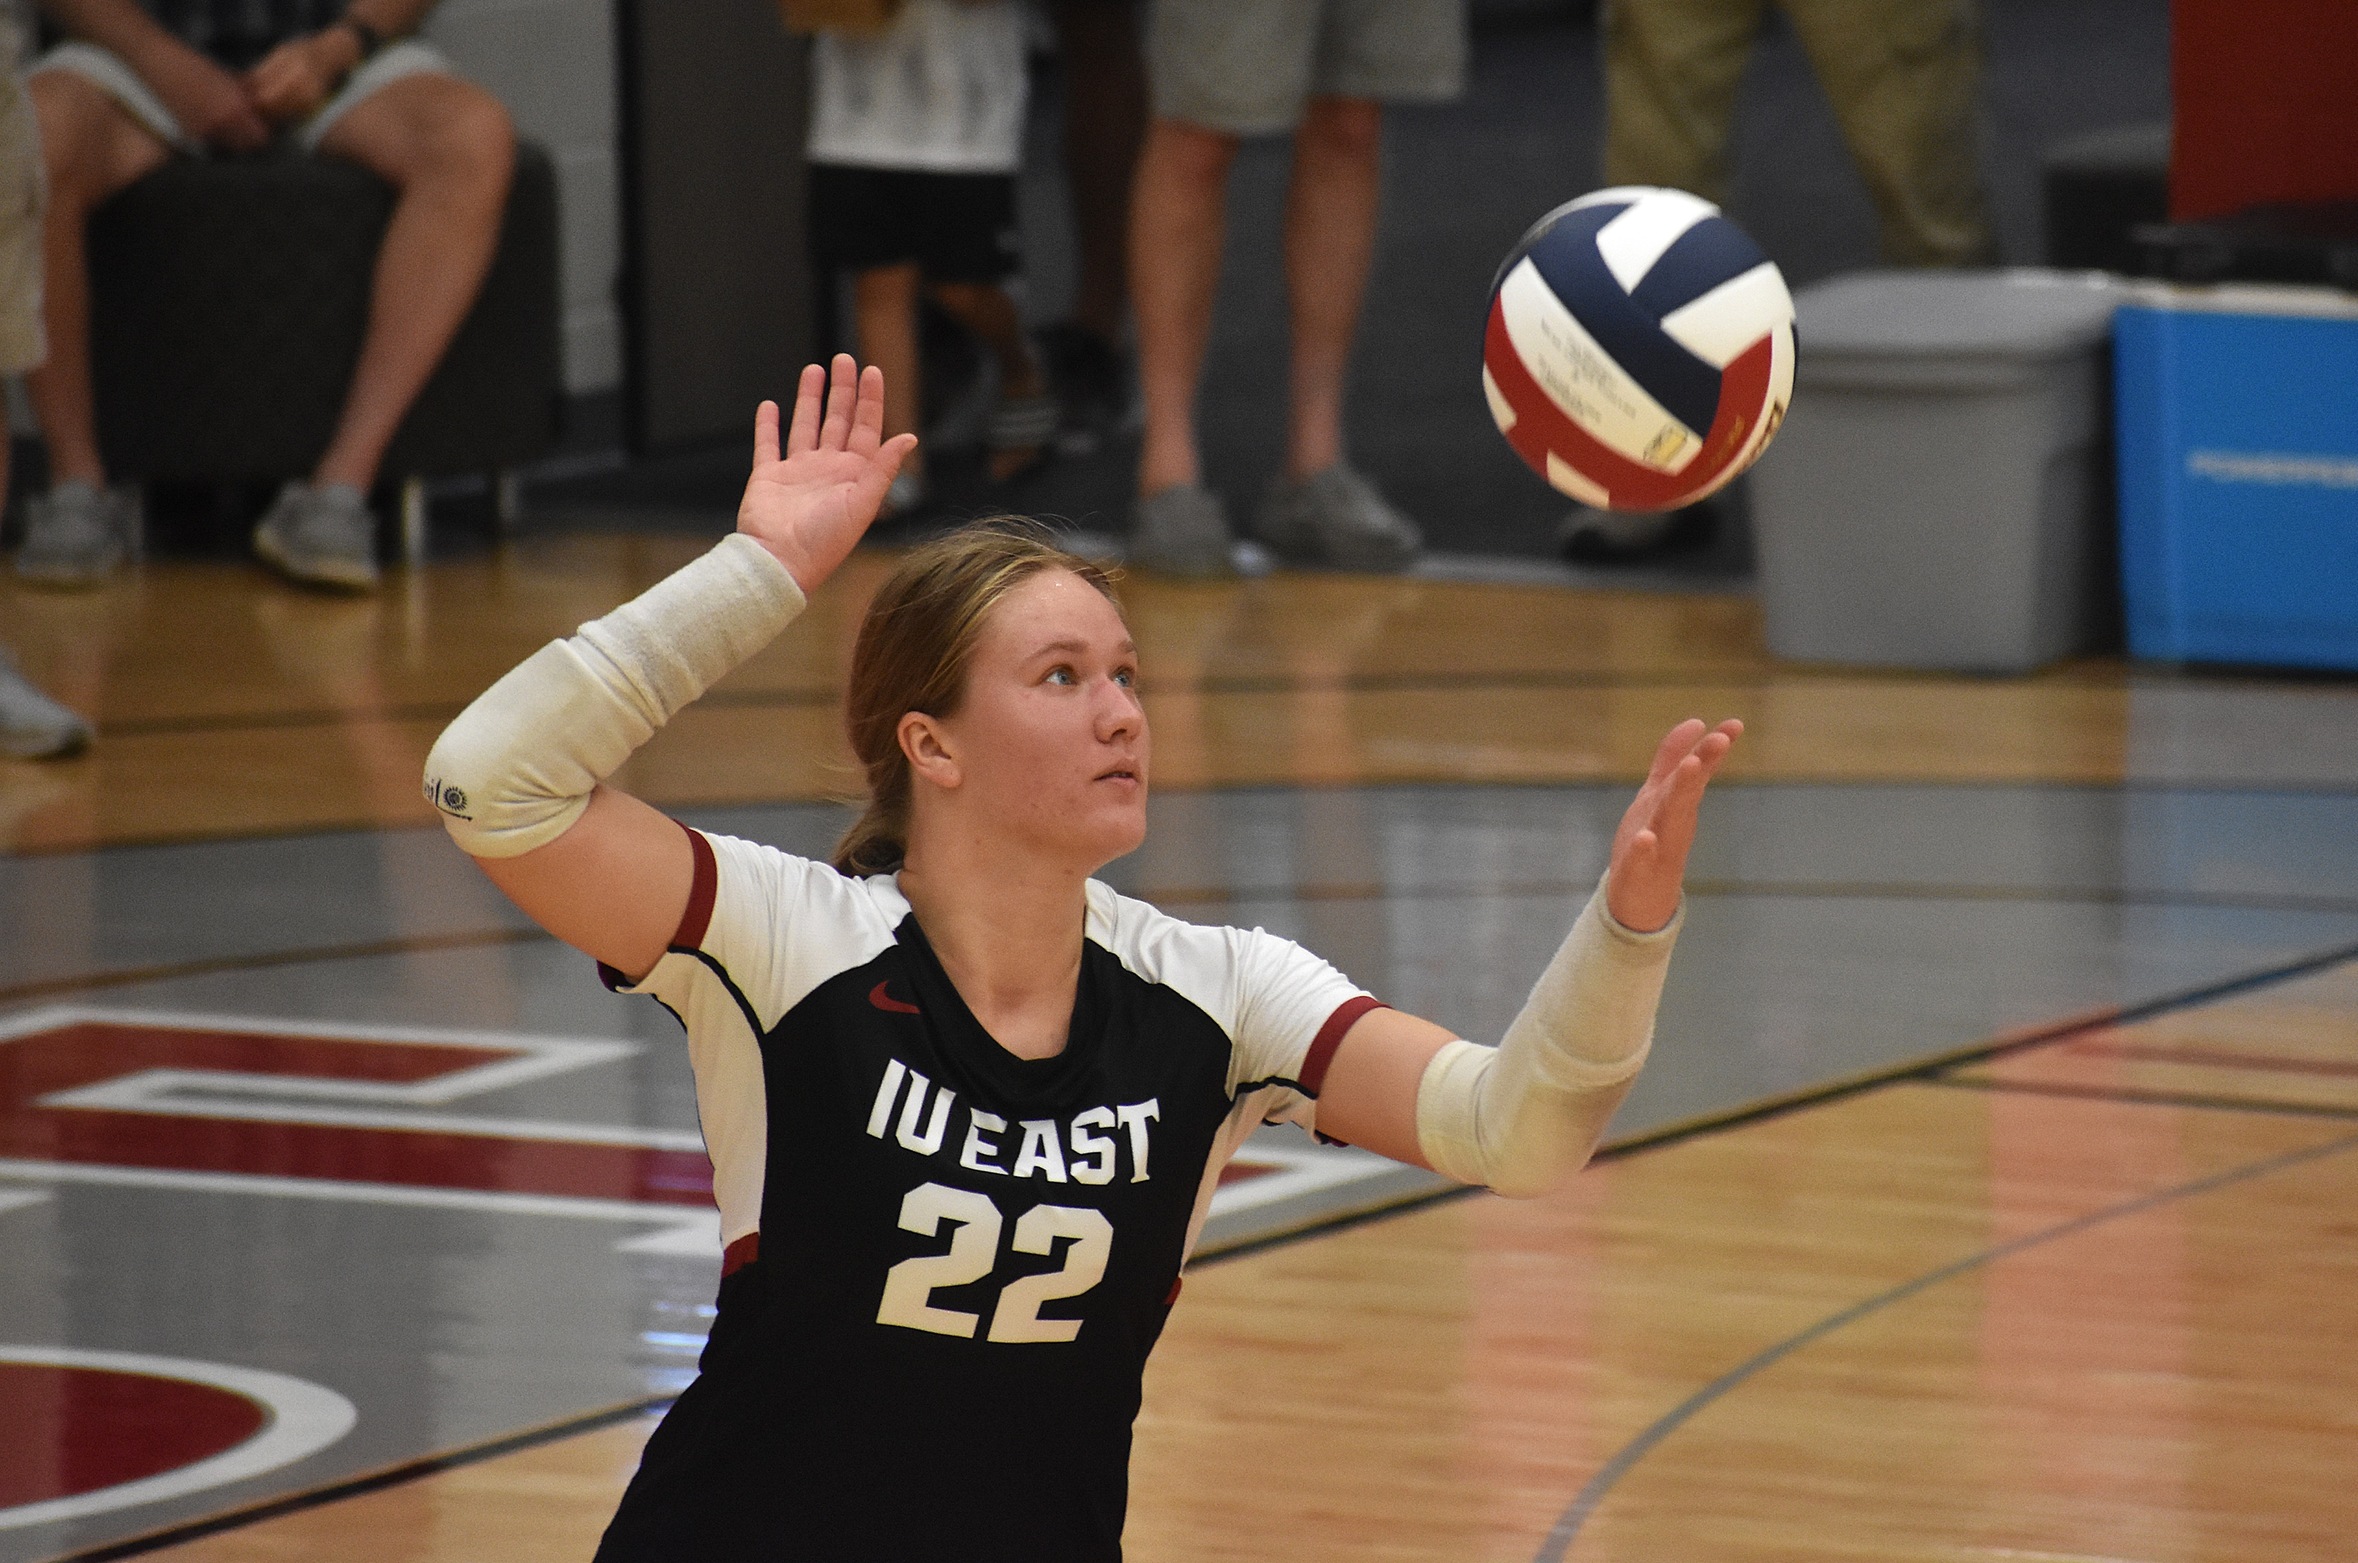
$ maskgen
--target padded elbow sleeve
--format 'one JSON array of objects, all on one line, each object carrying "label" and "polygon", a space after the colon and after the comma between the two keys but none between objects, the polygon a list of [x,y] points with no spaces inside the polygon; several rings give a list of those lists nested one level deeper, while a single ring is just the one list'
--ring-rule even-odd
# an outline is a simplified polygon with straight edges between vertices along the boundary
[{"label": "padded elbow sleeve", "polygon": [[1517,1198],[1540,1194],[1558,1186],[1583,1165],[1648,1054],[1662,982],[1683,915],[1655,934],[1636,934],[1611,920],[1599,887],[1497,1048],[1454,1040],[1434,1056],[1420,1082],[1417,1103],[1418,1143],[1429,1164],[1448,1176]]},{"label": "padded elbow sleeve", "polygon": [[554,841],[578,819],[595,787],[679,710],[774,637],[803,608],[803,594],[783,565],[752,537],[734,533],[714,549],[569,639],[550,643],[495,683],[444,731],[428,758],[424,792],[456,842],[475,857],[511,857]]}]

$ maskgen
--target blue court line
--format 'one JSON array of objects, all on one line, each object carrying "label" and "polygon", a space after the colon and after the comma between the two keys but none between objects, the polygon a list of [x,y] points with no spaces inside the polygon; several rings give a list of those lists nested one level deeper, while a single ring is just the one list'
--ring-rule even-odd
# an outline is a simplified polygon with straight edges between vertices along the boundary
[{"label": "blue court line", "polygon": [[1848,1307],[1769,1347],[1702,1387],[1631,1440],[1588,1480],[1549,1532],[1535,1556],[1535,1563],[1562,1563],[1579,1532],[1613,1487],[1647,1455],[1686,1422],[1748,1380],[1797,1351],[1857,1321],[1954,1278],[2025,1251],[2113,1221],[2358,1148],[2358,1132],[2164,1189],[2035,1232],[1951,1263]]}]

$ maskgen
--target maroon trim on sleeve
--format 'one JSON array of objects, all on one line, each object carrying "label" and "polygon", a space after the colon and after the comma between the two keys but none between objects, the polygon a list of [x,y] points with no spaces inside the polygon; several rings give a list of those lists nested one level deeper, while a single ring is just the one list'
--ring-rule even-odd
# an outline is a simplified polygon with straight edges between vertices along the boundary
[{"label": "maroon trim on sleeve", "polygon": [[759,1230],[741,1236],[726,1246],[723,1258],[723,1279],[759,1259]]},{"label": "maroon trim on sleeve", "polygon": [[1297,1082],[1305,1094],[1315,1098],[1320,1092],[1335,1051],[1356,1022],[1371,1011],[1391,1007],[1364,993],[1347,1000],[1332,1013],[1321,1027],[1306,1052]]},{"label": "maroon trim on sleeve", "polygon": [[693,857],[693,873],[691,889],[681,921],[671,941],[671,948],[698,951],[709,928],[717,891],[717,863],[711,844],[700,832],[683,824],[682,828],[689,840]]}]

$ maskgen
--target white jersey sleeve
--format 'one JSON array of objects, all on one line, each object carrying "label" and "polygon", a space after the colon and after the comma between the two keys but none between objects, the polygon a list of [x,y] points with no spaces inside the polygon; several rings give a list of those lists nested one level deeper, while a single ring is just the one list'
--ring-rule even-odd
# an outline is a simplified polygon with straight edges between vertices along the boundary
[{"label": "white jersey sleeve", "polygon": [[724,1245],[757,1229],[767,1150],[765,1086],[760,1041],[795,1005],[834,975],[867,963],[893,943],[895,926],[907,908],[887,881],[850,879],[829,866],[760,844],[687,829],[695,863],[689,904],[667,954],[635,985],[609,971],[608,984],[619,992],[649,994],[679,1018],[687,1033],[702,1130],[713,1167]]},{"label": "white jersey sleeve", "polygon": [[1091,930],[1141,976],[1175,990],[1209,1015],[1231,1039],[1230,1094],[1240,1102],[1256,1097],[1261,1121],[1291,1121],[1315,1132],[1317,1098],[1333,1053],[1354,1022],[1381,1004],[1326,961],[1301,946],[1264,930],[1190,924],[1093,882],[1091,889]]}]

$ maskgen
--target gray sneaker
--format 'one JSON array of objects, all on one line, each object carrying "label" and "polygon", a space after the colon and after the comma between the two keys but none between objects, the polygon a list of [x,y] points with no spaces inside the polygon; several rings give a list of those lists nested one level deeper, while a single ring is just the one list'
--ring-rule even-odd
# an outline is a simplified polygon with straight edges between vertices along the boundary
[{"label": "gray sneaker", "polygon": [[23,677],[10,653],[0,648],[0,753],[24,760],[69,756],[87,747],[92,731],[82,718],[45,695]]},{"label": "gray sneaker", "polygon": [[1308,478],[1276,484],[1264,502],[1258,520],[1259,537],[1284,561],[1294,565],[1376,572],[1400,571],[1414,563],[1422,550],[1422,537],[1414,522],[1390,505],[1368,479],[1346,464],[1340,463]]},{"label": "gray sneaker", "polygon": [[1231,534],[1224,507],[1218,497],[1198,484],[1184,484],[1166,488],[1137,500],[1127,554],[1128,562],[1159,573],[1198,578],[1220,577],[1232,573]]},{"label": "gray sneaker", "polygon": [[127,488],[103,490],[85,481],[63,481],[28,502],[26,533],[14,564],[18,575],[33,584],[67,589],[95,587],[119,569],[135,549],[140,518],[138,492]]},{"label": "gray sneaker", "polygon": [[316,487],[288,482],[256,527],[252,542],[259,558],[296,582],[355,592],[372,591],[380,581],[375,552],[376,520],[360,491],[343,485]]}]

